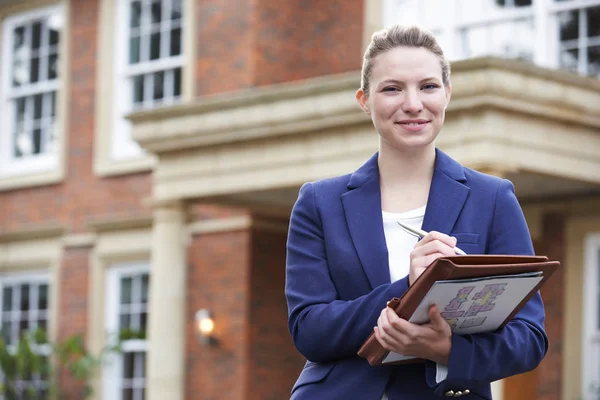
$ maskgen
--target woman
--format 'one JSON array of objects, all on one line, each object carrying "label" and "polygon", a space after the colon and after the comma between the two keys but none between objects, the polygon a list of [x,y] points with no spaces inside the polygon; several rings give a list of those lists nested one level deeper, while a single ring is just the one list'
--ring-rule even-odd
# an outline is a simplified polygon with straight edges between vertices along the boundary
[{"label": "woman", "polygon": [[[292,399],[434,399],[441,395],[478,399],[491,399],[490,382],[534,369],[546,354],[548,342],[544,329],[544,309],[539,293],[503,328],[495,332],[461,336],[454,335],[435,307],[430,310],[431,323],[419,326],[403,320],[385,306],[388,300],[402,295],[432,261],[440,257],[454,255],[455,245],[471,254],[534,254],[527,226],[510,182],[465,168],[435,147],[434,141],[442,127],[451,92],[449,64],[434,37],[420,28],[395,26],[374,34],[363,61],[361,86],[356,97],[361,107],[371,118],[379,137],[379,151],[353,174],[306,184],[301,189],[291,216],[287,250],[286,290],[289,312],[289,327],[296,347],[308,360],[292,391]],[[397,366],[372,367],[357,355],[358,348],[374,330],[378,341],[388,350],[426,359],[425,363]],[[429,232],[420,242],[400,229],[398,219]]]}]

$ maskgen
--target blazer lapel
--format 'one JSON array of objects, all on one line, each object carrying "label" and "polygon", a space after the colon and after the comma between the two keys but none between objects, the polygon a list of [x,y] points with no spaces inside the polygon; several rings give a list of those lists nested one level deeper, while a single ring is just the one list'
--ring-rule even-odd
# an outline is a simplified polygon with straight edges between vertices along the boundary
[{"label": "blazer lapel", "polygon": [[426,231],[430,231],[434,230],[447,234],[451,232],[468,196],[470,189],[465,185],[460,182],[466,181],[463,167],[440,150],[436,150],[436,163],[433,176],[422,229]]},{"label": "blazer lapel", "polygon": [[[378,152],[351,176],[348,186],[349,191],[341,196],[346,219],[352,240],[363,268],[373,289],[390,281],[388,253],[384,234],[381,210],[381,197],[378,166],[377,161]],[[428,231],[435,230],[449,235],[461,211],[468,196],[470,188],[461,183],[466,181],[463,167],[440,150],[436,149],[436,162],[422,229]]]},{"label": "blazer lapel", "polygon": [[381,197],[376,154],[362,167],[353,174],[348,187],[351,191],[344,193],[341,197],[345,214],[351,237],[365,273],[371,285],[372,289],[386,283],[390,283],[388,253],[385,240],[381,210]]}]

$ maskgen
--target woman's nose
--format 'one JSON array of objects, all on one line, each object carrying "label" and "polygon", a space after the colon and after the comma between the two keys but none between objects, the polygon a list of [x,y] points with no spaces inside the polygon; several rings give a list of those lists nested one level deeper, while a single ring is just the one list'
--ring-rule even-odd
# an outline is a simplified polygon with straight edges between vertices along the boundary
[{"label": "woman's nose", "polygon": [[416,114],[423,110],[423,104],[419,96],[419,93],[412,91],[406,91],[402,107],[404,112],[408,114]]}]

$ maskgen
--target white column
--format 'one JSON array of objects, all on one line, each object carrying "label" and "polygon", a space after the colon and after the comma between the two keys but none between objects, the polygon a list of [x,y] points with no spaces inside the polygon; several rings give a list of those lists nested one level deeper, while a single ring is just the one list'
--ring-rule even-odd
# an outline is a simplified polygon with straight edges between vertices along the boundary
[{"label": "white column", "polygon": [[184,214],[180,204],[160,205],[155,209],[152,235],[150,293],[150,305],[148,339],[147,382],[147,400],[184,400],[185,360],[184,355],[186,272]]}]

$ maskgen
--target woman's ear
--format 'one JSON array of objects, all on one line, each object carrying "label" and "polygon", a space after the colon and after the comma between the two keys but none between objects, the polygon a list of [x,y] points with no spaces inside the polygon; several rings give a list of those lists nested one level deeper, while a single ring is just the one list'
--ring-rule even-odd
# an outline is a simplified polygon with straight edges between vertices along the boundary
[{"label": "woman's ear", "polygon": [[357,102],[358,102],[360,107],[369,115],[370,115],[370,111],[368,103],[368,98],[363,89],[361,88],[357,90],[356,95]]}]

